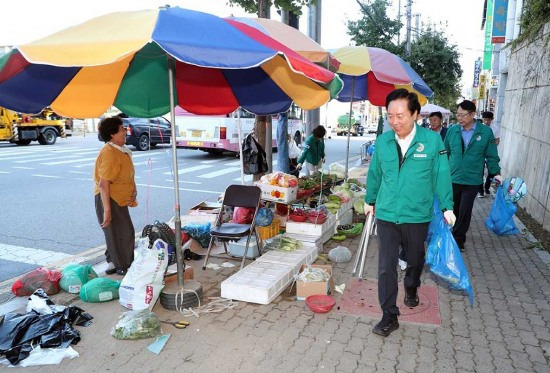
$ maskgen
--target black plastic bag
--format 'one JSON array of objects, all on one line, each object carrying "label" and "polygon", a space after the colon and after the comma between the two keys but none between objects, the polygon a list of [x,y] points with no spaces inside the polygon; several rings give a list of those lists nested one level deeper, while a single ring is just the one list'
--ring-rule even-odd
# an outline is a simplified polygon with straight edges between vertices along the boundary
[{"label": "black plastic bag", "polygon": [[[32,350],[32,346],[38,344],[43,348],[66,347],[72,344],[77,344],[80,340],[80,333],[72,325],[88,326],[91,322],[92,316],[84,312],[81,308],[74,306],[69,306],[61,311],[42,315],[33,310],[25,314],[11,313],[6,314],[0,322],[0,356],[5,355],[8,360],[12,365],[16,365],[22,360],[28,357]],[[39,290],[36,292],[41,292],[39,296],[44,297],[43,291]],[[49,298],[46,303],[50,304]]]},{"label": "black plastic bag", "polygon": [[268,167],[266,159],[266,154],[264,150],[251,134],[250,134],[245,137],[242,145],[244,174],[250,175],[254,175],[263,173],[268,171]]}]

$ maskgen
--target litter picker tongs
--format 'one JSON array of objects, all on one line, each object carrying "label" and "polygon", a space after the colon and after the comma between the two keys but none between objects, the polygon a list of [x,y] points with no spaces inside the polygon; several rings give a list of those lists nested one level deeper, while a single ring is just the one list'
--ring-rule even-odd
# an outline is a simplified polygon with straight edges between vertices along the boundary
[{"label": "litter picker tongs", "polygon": [[376,223],[372,212],[367,217],[366,223],[363,229],[360,241],[355,260],[354,267],[352,274],[361,279],[363,278],[363,274],[368,248],[369,240],[371,236],[376,234],[375,230]]}]

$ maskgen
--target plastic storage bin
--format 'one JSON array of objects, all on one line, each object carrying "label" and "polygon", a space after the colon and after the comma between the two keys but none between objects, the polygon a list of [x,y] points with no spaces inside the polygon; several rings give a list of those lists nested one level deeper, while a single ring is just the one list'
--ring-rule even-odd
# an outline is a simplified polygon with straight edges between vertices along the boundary
[{"label": "plastic storage bin", "polygon": [[272,224],[268,226],[264,227],[262,227],[256,226],[256,231],[260,239],[263,240],[274,237],[278,234],[279,234],[280,226],[279,220],[273,219]]},{"label": "plastic storage bin", "polygon": [[[247,237],[245,237],[235,242],[229,242],[228,247],[228,251],[230,255],[241,257],[244,255],[245,248]],[[249,259],[253,259],[260,256],[256,239],[253,234],[250,240],[247,256],[245,256]]]}]

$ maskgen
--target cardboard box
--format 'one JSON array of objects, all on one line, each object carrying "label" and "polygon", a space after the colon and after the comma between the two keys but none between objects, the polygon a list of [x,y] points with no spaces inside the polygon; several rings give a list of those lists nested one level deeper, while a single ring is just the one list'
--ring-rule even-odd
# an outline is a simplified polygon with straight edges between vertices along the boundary
[{"label": "cardboard box", "polygon": [[261,199],[269,201],[279,202],[286,203],[296,200],[298,187],[288,188],[281,187],[277,186],[264,184],[259,182],[255,182],[255,185],[261,189]]},{"label": "cardboard box", "polygon": [[203,201],[189,209],[189,214],[195,214],[199,213],[203,214],[217,214],[220,212],[222,205],[223,204],[219,202],[215,202]]},{"label": "cardboard box", "polygon": [[[329,265],[316,265],[314,264],[310,266],[313,268],[321,268],[325,270],[329,273],[330,277],[328,281],[324,282],[304,282],[300,280],[296,281],[296,292],[297,300],[305,300],[305,298],[311,295],[334,293],[334,284],[332,276],[332,267]],[[300,269],[300,273],[308,266],[302,265]]]}]

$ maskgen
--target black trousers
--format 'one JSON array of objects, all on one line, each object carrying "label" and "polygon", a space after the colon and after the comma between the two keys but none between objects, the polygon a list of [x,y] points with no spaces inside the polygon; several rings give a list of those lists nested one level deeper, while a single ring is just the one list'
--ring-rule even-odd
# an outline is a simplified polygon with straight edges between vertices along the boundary
[{"label": "black trousers", "polygon": [[453,228],[453,235],[457,244],[462,245],[466,242],[466,234],[470,225],[474,201],[479,191],[479,185],[474,185],[454,184],[453,182],[453,198],[454,206],[453,210],[457,220]]},{"label": "black trousers", "polygon": [[[488,171],[486,180],[485,179],[485,183],[480,185],[480,189],[478,193],[483,194],[489,191],[491,183],[491,180],[497,175],[493,174],[490,174],[489,171]],[[488,168],[487,163],[485,163],[485,168],[489,169]]]},{"label": "black trousers", "polygon": [[407,267],[404,280],[404,286],[418,288],[420,285],[420,277],[424,268],[425,256],[425,247],[424,242],[427,236],[429,222],[425,223],[413,223],[397,224],[378,219],[377,224],[379,243],[378,286],[378,293],[380,305],[384,313],[389,313],[399,315],[399,309],[396,304],[398,289],[398,284],[397,265],[399,253],[399,247],[401,246],[407,262]]},{"label": "black trousers", "polygon": [[[112,220],[110,224],[107,228],[102,228],[105,236],[106,244],[106,252],[105,250],[106,261],[113,264],[117,269],[128,269],[134,260],[135,232],[133,224],[127,206],[121,207],[111,198],[111,206]],[[100,193],[95,196],[95,206],[97,218],[100,225],[103,221],[103,206]]]}]

